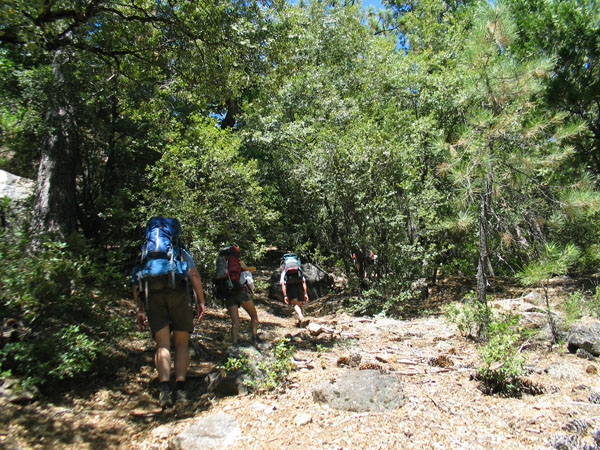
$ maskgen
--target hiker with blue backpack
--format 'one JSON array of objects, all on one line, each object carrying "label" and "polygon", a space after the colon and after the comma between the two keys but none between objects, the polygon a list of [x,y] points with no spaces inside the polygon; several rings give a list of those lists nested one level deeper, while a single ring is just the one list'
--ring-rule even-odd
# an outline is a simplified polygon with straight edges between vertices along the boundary
[{"label": "hiker with blue backpack", "polygon": [[258,314],[252,299],[251,295],[254,290],[254,286],[252,274],[256,268],[247,266],[244,262],[240,260],[240,250],[236,245],[232,244],[221,248],[218,253],[216,261],[216,268],[213,282],[215,286],[215,296],[223,301],[231,319],[232,324],[231,329],[232,344],[237,345],[239,338],[240,321],[239,312],[240,307],[246,311],[250,318],[250,325],[252,336],[252,342],[256,344],[260,343],[258,332],[258,324],[259,326]]},{"label": "hiker with blue backpack", "polygon": [[310,322],[303,316],[303,303],[309,301],[306,279],[302,272],[302,268],[300,259],[296,253],[285,253],[282,258],[280,283],[285,304],[291,304],[299,319],[297,326],[304,327]]},{"label": "hiker with blue backpack", "polygon": [[194,329],[194,308],[199,321],[205,314],[205,303],[202,282],[191,253],[180,243],[181,227],[178,220],[173,218],[153,217],[146,224],[146,237],[143,244],[139,263],[135,268],[132,276],[134,300],[138,307],[137,317],[140,328],[145,329],[148,325],[157,346],[154,361],[157,368],[160,388],[159,399],[161,407],[173,406],[173,401],[170,383],[171,363],[171,331],[173,335],[174,353],[175,395],[177,404],[187,400],[185,387],[186,375],[189,362],[189,338]]}]

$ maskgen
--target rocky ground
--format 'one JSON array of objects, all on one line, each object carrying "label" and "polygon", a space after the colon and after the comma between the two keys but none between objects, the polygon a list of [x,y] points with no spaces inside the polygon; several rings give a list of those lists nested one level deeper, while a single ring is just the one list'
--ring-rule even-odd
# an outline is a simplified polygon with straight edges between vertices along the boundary
[{"label": "rocky ground", "polygon": [[[190,400],[186,405],[162,412],[158,407],[156,378],[152,363],[153,343],[145,333],[124,342],[107,363],[110,369],[102,380],[95,378],[66,390],[57,387],[54,393],[29,401],[24,399],[12,401],[1,395],[0,448],[131,449],[166,449],[174,437],[191,424],[219,413],[224,413],[235,420],[242,434],[227,449],[343,449],[450,448],[489,449],[583,448],[585,441],[593,448],[593,432],[600,423],[600,405],[589,400],[600,388],[597,361],[584,359],[568,352],[564,345],[549,346],[544,339],[534,338],[522,347],[531,383],[544,388],[540,395],[526,395],[520,398],[505,398],[483,394],[472,377],[481,362],[476,343],[464,337],[438,313],[441,304],[458,300],[469,287],[461,280],[446,280],[432,291],[428,301],[408,311],[412,315],[403,320],[353,316],[343,311],[344,295],[333,295],[310,303],[306,310],[313,323],[323,328],[318,334],[297,328],[291,310],[259,293],[256,297],[263,339],[268,343],[287,336],[295,347],[294,360],[297,369],[275,390],[236,396],[220,396],[206,393],[206,376],[230,349],[229,320],[224,309],[210,304],[205,319],[198,325],[194,339],[196,344],[188,381]],[[313,399],[312,388],[324,380],[334,380],[345,371],[374,367],[399,378],[406,400],[401,408],[380,412],[351,412],[334,409]],[[500,300],[521,298],[530,292],[500,282],[490,300],[500,306],[515,307],[516,303]],[[551,292],[553,301],[558,302],[578,286],[564,279],[556,282]],[[124,299],[121,313],[129,315],[134,323],[133,304]],[[243,312],[243,338],[248,338],[248,321]],[[361,362],[350,370],[353,356]],[[541,297],[528,297],[533,302],[542,302]],[[570,439],[572,447],[558,446]]]}]

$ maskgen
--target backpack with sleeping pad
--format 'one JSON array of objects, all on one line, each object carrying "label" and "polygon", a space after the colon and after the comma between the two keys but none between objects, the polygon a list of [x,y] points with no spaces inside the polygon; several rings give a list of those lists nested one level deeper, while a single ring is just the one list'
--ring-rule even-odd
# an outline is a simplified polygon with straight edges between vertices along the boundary
[{"label": "backpack with sleeping pad", "polygon": [[235,245],[228,245],[220,249],[216,261],[216,268],[213,280],[215,287],[215,296],[220,299],[225,299],[232,293],[236,291],[242,290],[242,285],[240,281],[242,270],[240,260],[240,249]]},{"label": "backpack with sleeping pad", "polygon": [[153,217],[146,223],[145,236],[141,250],[137,276],[133,275],[139,283],[140,291],[144,293],[146,301],[146,309],[150,291],[169,288],[173,289],[186,286],[188,265],[182,258],[182,246],[180,240],[181,226],[177,218]]},{"label": "backpack with sleeping pad", "polygon": [[297,284],[302,282],[303,273],[302,272],[301,261],[297,254],[293,253],[288,253],[283,255],[282,260],[282,269],[286,274],[286,284]]}]

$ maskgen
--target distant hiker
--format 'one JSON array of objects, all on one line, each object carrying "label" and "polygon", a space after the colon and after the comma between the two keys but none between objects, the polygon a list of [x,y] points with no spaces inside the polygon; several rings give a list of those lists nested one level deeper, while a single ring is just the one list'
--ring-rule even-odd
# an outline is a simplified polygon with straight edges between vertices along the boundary
[{"label": "distant hiker", "polygon": [[282,258],[280,283],[285,304],[291,304],[299,319],[297,326],[304,327],[310,322],[303,316],[303,303],[309,301],[306,279],[303,274],[300,259],[295,253],[287,253]]},{"label": "distant hiker", "polygon": [[189,362],[189,337],[194,328],[193,300],[196,300],[197,316],[199,320],[204,316],[205,304],[202,284],[192,256],[178,241],[181,229],[177,219],[155,217],[149,220],[146,227],[146,239],[142,247],[142,254],[139,265],[135,267],[132,279],[134,300],[138,306],[137,319],[141,329],[145,329],[149,323],[151,332],[156,342],[157,347],[154,360],[158,373],[160,388],[159,400],[162,408],[173,405],[170,383],[171,362],[170,343],[172,330],[175,350],[174,365],[176,388],[175,396],[178,403],[186,401],[185,381]]},{"label": "distant hiker", "polygon": [[247,312],[250,317],[250,325],[252,336],[252,340],[255,344],[259,343],[258,328],[259,321],[257,311],[251,297],[251,295],[254,290],[254,284],[252,274],[256,268],[246,266],[244,262],[240,260],[240,251],[238,247],[232,244],[221,248],[217,257],[216,264],[216,270],[214,280],[216,297],[223,300],[231,319],[232,324],[231,329],[231,335],[233,346],[238,343],[240,326],[239,307],[241,307]]},{"label": "distant hiker", "polygon": [[352,258],[353,264],[358,275],[360,279],[369,278],[369,279],[376,274],[375,271],[375,266],[377,262],[378,255],[371,251],[366,251],[364,252],[352,253]]}]

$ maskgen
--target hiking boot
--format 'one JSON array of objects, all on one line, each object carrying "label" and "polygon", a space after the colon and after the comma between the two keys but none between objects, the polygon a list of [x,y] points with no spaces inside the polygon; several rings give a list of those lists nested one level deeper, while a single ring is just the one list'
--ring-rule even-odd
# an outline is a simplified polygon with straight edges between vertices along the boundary
[{"label": "hiking boot", "polygon": [[298,327],[303,328],[305,328],[310,322],[310,320],[308,319],[298,320]]},{"label": "hiking boot", "polygon": [[182,390],[176,390],[176,402],[177,404],[181,404],[187,402],[187,396],[186,391]]},{"label": "hiking boot", "polygon": [[173,405],[173,401],[172,399],[170,390],[161,390],[160,392],[159,399],[160,405],[162,408],[166,408],[171,406]]}]

